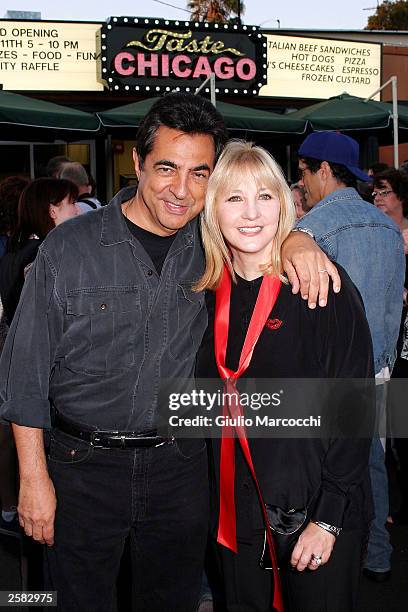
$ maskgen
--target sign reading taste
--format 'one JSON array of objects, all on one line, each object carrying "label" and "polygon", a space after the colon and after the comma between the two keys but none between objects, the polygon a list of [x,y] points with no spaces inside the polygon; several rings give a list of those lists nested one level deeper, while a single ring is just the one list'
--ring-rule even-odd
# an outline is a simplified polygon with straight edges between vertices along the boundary
[{"label": "sign reading taste", "polygon": [[348,41],[267,34],[267,84],[260,91],[261,96],[287,97],[325,99],[346,92],[353,95],[363,97],[371,95],[381,84],[381,44]]},{"label": "sign reading taste", "polygon": [[215,73],[216,91],[228,94],[241,93],[256,95],[261,87],[266,81],[266,41],[256,26],[244,26],[239,29],[237,25],[184,22],[126,17],[111,17],[102,29],[102,74],[110,89],[119,90],[149,92],[169,91],[175,89],[193,92],[209,75]]}]

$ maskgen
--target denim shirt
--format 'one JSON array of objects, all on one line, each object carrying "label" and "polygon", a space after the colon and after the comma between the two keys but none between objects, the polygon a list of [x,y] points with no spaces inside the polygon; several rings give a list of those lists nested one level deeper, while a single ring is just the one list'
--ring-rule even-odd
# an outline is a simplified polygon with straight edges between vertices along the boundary
[{"label": "denim shirt", "polygon": [[195,359],[207,322],[204,294],[192,292],[192,285],[203,272],[204,262],[197,221],[193,221],[179,231],[171,246],[159,277],[150,258],[137,239],[128,231],[120,204],[134,196],[135,188],[125,188],[107,206],[72,219],[52,230],[41,246],[33,269],[29,272],[18,308],[8,335],[0,364],[0,393],[2,404],[0,411],[4,420],[31,427],[50,428],[50,402],[65,416],[79,423],[103,429],[144,432],[155,427],[158,415],[160,382],[164,379],[187,378],[193,375]]},{"label": "denim shirt", "polygon": [[365,202],[353,188],[345,188],[334,191],[318,203],[298,222],[297,226],[312,232],[317,243],[329,258],[343,266],[360,292],[363,300],[373,341],[375,365],[375,372],[379,372],[385,366],[392,367],[395,357],[395,349],[398,336],[401,316],[405,265],[402,236],[398,226],[386,215],[371,204]]}]

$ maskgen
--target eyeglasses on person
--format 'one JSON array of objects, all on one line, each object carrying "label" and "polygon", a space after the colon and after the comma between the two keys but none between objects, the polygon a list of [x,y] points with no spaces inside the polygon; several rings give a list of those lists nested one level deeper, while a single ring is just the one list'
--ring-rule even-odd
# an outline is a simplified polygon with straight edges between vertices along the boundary
[{"label": "eyeglasses on person", "polygon": [[385,197],[394,192],[393,191],[392,189],[382,189],[384,190],[374,191],[371,194],[374,199],[376,196]]}]

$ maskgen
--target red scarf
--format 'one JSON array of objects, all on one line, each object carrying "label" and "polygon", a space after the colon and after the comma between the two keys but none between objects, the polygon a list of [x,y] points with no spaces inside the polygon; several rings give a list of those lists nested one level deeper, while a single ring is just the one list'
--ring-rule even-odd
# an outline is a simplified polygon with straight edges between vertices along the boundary
[{"label": "red scarf", "polygon": [[[225,363],[228,340],[231,287],[231,279],[229,269],[225,266],[221,283],[216,292],[215,321],[214,337],[215,343],[215,357],[220,377],[224,381],[227,397],[234,397],[228,404],[224,403],[223,410],[224,417],[232,416],[237,424],[243,421],[236,417],[244,415],[236,386],[236,382],[249,366],[255,346],[279,294],[281,283],[279,277],[264,276],[244,342],[239,361],[238,368],[235,372],[226,367]],[[244,425],[233,425],[223,425],[221,447],[220,470],[220,509],[217,541],[237,553],[235,495],[234,491],[235,479],[235,444],[234,429],[254,481],[263,513],[268,544],[271,557],[274,581],[274,590],[273,607],[278,612],[283,612],[283,605],[281,587],[275,550],[262,495],[256,475]]]}]

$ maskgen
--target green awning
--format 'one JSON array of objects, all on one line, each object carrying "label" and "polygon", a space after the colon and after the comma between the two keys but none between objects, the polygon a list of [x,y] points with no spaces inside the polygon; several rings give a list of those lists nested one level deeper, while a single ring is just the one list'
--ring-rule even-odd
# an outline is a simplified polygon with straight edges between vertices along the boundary
[{"label": "green awning", "polygon": [[43,128],[47,129],[58,130],[93,132],[97,132],[100,127],[100,121],[95,115],[71,108],[67,106],[58,105],[53,103],[5,91],[0,91],[0,129],[2,125],[30,128]]},{"label": "green awning", "polygon": [[[351,96],[346,93],[304,108],[290,115],[293,119],[305,120],[314,131],[331,130],[355,130],[384,129],[392,126],[392,104],[373,100],[366,101],[362,98]],[[399,128],[408,128],[408,108],[398,105],[399,120]]]},{"label": "green awning", "polygon": [[[408,130],[408,106],[402,104],[398,104],[398,128],[401,130]],[[381,104],[384,104],[388,109],[391,117],[390,121],[392,121],[392,114],[393,110],[392,107],[392,103],[385,102]]]},{"label": "green awning", "polygon": [[[223,116],[229,130],[238,130],[269,133],[296,133],[301,134],[305,132],[306,122],[304,119],[293,118],[293,114],[289,115],[280,115],[276,113],[221,102],[217,102],[217,109]],[[129,104],[98,113],[97,114],[105,128],[136,128],[154,103],[159,98],[151,98],[142,101]]]}]

